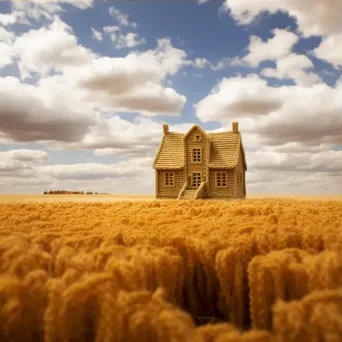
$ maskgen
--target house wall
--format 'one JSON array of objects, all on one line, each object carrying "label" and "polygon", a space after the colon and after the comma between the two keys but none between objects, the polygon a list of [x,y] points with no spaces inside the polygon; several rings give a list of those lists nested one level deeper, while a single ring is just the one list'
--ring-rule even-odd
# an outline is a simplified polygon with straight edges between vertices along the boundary
[{"label": "house wall", "polygon": [[[234,197],[234,183],[235,175],[234,170],[218,169],[210,169],[209,172],[209,190],[208,197]],[[227,188],[221,188],[217,187],[216,180],[216,172],[226,172],[224,171],[228,172],[228,177]]]},{"label": "house wall", "polygon": [[245,179],[245,172],[243,166],[242,154],[241,151],[240,151],[237,165],[235,169],[236,188],[236,192],[237,198],[245,198],[245,183],[244,185]]},{"label": "house wall", "polygon": [[[184,175],[184,171],[182,170],[156,170],[157,185],[156,187],[157,191],[156,198],[177,198],[179,194],[179,193],[183,186],[185,181]],[[169,187],[165,186],[165,173],[171,171],[175,172],[175,184],[173,187]]]},{"label": "house wall", "polygon": [[[199,129],[195,128],[186,138],[185,148],[186,158],[186,166],[185,175],[191,175],[192,172],[202,172],[202,181],[205,175],[206,177],[208,160],[207,147],[207,140],[206,138]],[[192,149],[200,147],[201,149],[202,162],[199,164],[192,162]],[[200,143],[195,141],[195,136],[199,134],[202,136]]]}]

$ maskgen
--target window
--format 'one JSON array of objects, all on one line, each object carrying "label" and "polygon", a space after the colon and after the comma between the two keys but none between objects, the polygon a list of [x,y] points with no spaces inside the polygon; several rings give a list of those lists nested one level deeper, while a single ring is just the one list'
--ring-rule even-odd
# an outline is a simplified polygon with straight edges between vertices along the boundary
[{"label": "window", "polygon": [[196,134],[194,137],[195,142],[201,142],[202,138],[200,134]]},{"label": "window", "polygon": [[202,159],[201,161],[201,148],[193,148],[192,151],[192,162],[195,163],[201,163]]},{"label": "window", "polygon": [[192,187],[199,187],[201,182],[201,173],[199,172],[194,172],[192,175]]},{"label": "window", "polygon": [[175,184],[175,173],[173,172],[166,172],[165,175],[165,186],[169,187],[173,187]]},{"label": "window", "polygon": [[216,172],[216,186],[220,188],[227,188],[228,184],[228,172]]}]

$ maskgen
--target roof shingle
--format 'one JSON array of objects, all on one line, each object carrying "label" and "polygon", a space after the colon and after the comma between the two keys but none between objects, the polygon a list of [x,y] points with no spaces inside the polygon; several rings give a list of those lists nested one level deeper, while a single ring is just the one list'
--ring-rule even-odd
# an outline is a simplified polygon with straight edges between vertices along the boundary
[{"label": "roof shingle", "polygon": [[[245,171],[247,169],[244,152],[240,132],[236,133],[231,131],[232,132],[206,133],[210,139],[210,155],[209,168],[233,168],[237,165],[240,148],[241,149]],[[183,168],[185,163],[184,152],[184,137],[187,134],[170,132],[164,135],[153,163],[153,167],[156,169],[176,169]]]}]

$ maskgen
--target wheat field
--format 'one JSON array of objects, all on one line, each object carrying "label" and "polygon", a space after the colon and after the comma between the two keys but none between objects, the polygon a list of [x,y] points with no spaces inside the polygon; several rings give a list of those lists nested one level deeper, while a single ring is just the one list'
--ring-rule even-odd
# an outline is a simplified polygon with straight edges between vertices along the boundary
[{"label": "wheat field", "polygon": [[165,342],[191,341],[198,342],[295,342],[316,341],[338,342],[342,339],[342,201],[325,199],[261,198],[228,201],[202,200],[191,201],[161,200],[155,201],[152,197],[126,198],[49,195],[45,196],[0,196],[0,341],[28,341]]}]

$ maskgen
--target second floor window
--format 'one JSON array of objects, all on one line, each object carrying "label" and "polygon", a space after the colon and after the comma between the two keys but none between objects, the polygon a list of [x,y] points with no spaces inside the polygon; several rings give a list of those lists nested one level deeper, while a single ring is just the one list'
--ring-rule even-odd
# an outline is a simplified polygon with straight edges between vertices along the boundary
[{"label": "second floor window", "polygon": [[199,148],[193,148],[192,151],[192,162],[195,163],[200,163],[202,162],[201,149]]}]

